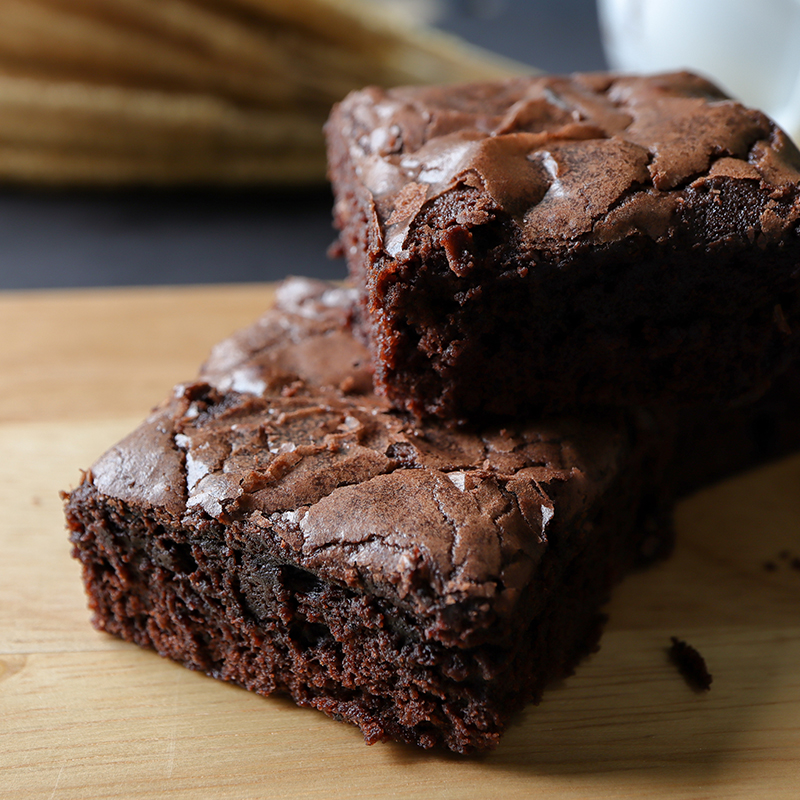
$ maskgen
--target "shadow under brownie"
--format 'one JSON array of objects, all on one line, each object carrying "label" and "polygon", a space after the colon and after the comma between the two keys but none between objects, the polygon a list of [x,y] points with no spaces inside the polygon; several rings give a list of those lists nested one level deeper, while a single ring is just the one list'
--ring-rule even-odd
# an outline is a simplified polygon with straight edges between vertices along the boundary
[{"label": "shadow under brownie", "polygon": [[214,676],[263,694],[286,692],[293,700],[359,726],[368,742],[391,739],[467,752],[494,746],[513,713],[527,701],[538,701],[547,684],[568,674],[596,646],[610,589],[631,567],[669,550],[668,494],[657,477],[661,462],[657,431],[647,420],[614,413],[602,419],[553,418],[482,430],[454,430],[435,422],[420,424],[371,392],[366,350],[348,331],[354,292],[296,280],[281,288],[278,305],[257,323],[218,346],[196,381],[182,385],[136,431],[101,457],[67,499],[66,510],[75,556],[81,560],[95,626]]}]

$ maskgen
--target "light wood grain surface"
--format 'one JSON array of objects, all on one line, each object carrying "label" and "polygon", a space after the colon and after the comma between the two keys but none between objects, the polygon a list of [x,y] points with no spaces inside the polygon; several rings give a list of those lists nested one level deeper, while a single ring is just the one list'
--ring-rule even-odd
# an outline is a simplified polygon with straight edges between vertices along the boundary
[{"label": "light wood grain surface", "polygon": [[[616,591],[601,649],[564,683],[551,689],[540,706],[520,713],[496,752],[472,760],[391,744],[366,747],[358,731],[280,698],[264,699],[204,677],[90,628],[77,563],[71,560],[58,497],[102,451],[130,430],[174,383],[192,376],[213,342],[256,317],[273,300],[270,286],[92,291],[0,295],[0,763],[0,798],[259,798],[263,797],[556,798],[800,798],[800,573],[782,553],[800,557],[800,457],[794,457],[715,487],[683,503],[677,511],[678,545],[672,560],[629,578]],[[715,678],[710,693],[691,691],[667,660],[666,649],[675,634],[699,648]]]}]

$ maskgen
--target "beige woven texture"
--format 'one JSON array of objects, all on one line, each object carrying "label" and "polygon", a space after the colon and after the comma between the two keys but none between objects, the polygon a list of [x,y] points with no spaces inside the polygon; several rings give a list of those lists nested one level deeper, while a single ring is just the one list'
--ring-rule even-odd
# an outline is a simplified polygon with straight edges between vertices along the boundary
[{"label": "beige woven texture", "polygon": [[325,179],[325,160],[321,128],[333,104],[351,90],[367,85],[445,83],[503,77],[526,69],[410,19],[398,9],[366,0],[0,0],[0,180],[51,185],[314,184]]}]

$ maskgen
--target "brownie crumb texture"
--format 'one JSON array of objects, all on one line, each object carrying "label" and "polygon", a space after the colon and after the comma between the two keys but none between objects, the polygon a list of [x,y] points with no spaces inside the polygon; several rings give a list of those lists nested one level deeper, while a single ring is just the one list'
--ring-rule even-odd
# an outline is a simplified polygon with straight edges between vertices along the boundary
[{"label": "brownie crumb texture", "polygon": [[709,672],[704,658],[694,647],[676,637],[671,637],[672,644],[669,650],[669,657],[689,685],[697,691],[710,691],[712,676]]},{"label": "brownie crumb texture", "polygon": [[787,565],[790,569],[800,571],[800,556],[795,555],[792,551],[785,549],[779,552],[775,558],[767,559],[763,564],[764,571],[775,572]]}]

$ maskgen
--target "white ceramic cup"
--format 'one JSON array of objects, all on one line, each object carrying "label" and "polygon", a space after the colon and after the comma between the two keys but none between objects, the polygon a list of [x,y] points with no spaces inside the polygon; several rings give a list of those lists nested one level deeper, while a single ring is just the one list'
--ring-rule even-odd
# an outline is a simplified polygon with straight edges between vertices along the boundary
[{"label": "white ceramic cup", "polygon": [[800,142],[800,0],[598,0],[598,8],[607,58],[612,69],[627,72],[649,73],[688,68],[713,80],[731,95],[746,104],[763,110],[788,132],[796,142]]}]

